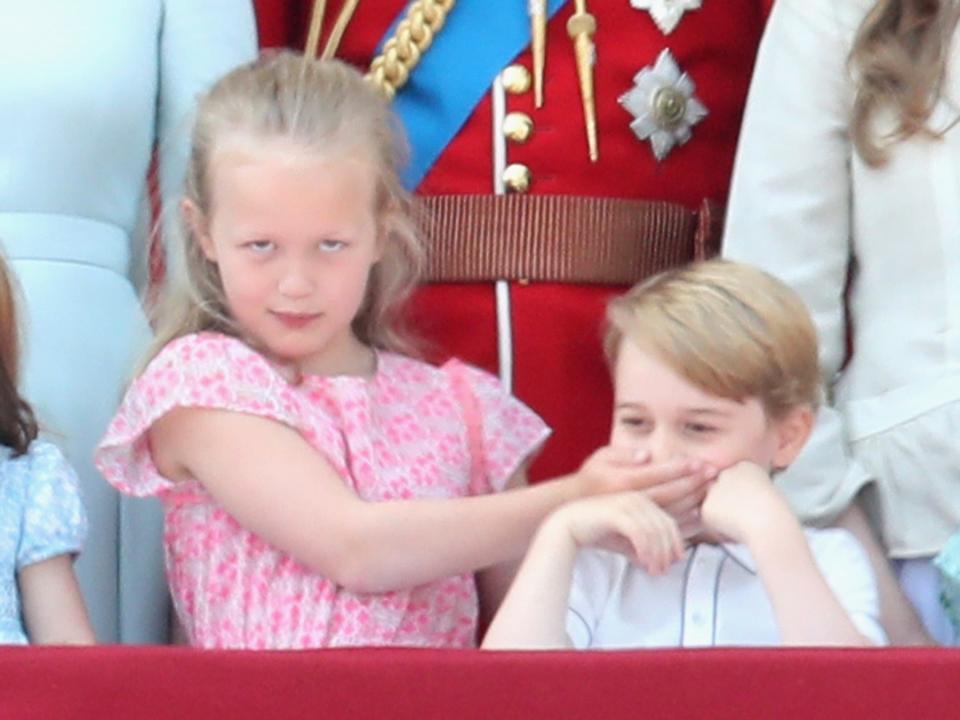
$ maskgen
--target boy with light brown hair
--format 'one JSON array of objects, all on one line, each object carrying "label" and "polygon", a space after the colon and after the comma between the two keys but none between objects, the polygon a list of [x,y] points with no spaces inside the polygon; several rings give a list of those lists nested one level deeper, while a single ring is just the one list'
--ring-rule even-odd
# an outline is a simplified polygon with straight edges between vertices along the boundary
[{"label": "boy with light brown hair", "polygon": [[606,346],[616,391],[611,446],[628,448],[654,464],[680,457],[695,458],[722,470],[702,501],[697,495],[664,511],[641,490],[576,501],[559,508],[542,523],[518,574],[485,639],[485,648],[614,648],[728,645],[883,645],[875,581],[864,551],[846,530],[803,529],[771,478],[793,461],[810,435],[820,395],[816,334],[805,306],[795,293],[773,277],[748,265],[713,260],[666,272],[640,284],[609,304]]}]

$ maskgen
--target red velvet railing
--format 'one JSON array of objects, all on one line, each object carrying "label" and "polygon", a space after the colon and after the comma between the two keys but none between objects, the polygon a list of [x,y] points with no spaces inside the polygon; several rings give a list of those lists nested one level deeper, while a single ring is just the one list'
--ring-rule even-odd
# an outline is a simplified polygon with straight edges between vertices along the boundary
[{"label": "red velvet railing", "polygon": [[657,718],[708,718],[712,720],[841,718],[849,720],[952,718],[960,714],[960,652],[949,650],[746,650],[522,653],[380,649],[295,652],[210,652],[183,648],[105,647],[89,649],[40,648],[0,650],[0,719],[110,718],[272,720],[283,718],[315,718],[319,720],[399,718],[470,720],[549,718],[559,720],[653,720]]}]

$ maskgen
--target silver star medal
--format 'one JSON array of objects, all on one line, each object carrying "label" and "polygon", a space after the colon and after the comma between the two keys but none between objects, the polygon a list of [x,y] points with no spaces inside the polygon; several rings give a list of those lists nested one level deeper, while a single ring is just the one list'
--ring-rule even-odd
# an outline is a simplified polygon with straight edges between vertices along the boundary
[{"label": "silver star medal", "polygon": [[675,146],[684,144],[691,136],[691,128],[708,114],[707,108],[694,96],[695,84],[689,76],[681,71],[669,50],[664,48],[653,66],[645,66],[634,76],[634,86],[618,99],[619,103],[636,118],[629,125],[640,140],[649,140],[656,159],[661,162]]},{"label": "silver star medal", "polygon": [[685,11],[699,9],[702,4],[702,0],[631,0],[631,6],[637,9],[649,11],[655,23],[664,35],[668,35],[677,27]]}]

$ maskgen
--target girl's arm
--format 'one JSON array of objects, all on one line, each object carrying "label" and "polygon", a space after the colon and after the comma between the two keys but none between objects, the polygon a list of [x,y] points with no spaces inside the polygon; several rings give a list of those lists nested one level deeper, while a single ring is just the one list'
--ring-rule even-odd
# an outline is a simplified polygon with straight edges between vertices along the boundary
[{"label": "girl's arm", "polygon": [[335,472],[328,462],[293,429],[271,420],[230,411],[178,408],[156,422],[149,433],[153,458],[161,474],[174,481],[196,479],[246,528],[338,584],[356,592],[382,592],[420,584],[453,574],[475,571],[521,555],[538,523],[560,503],[588,494],[652,485],[688,476],[690,489],[702,484],[702,469],[690,461],[680,460],[655,466],[615,462],[600,450],[576,473],[559,480],[497,494],[466,498],[377,502],[362,501]]},{"label": "girl's arm", "polygon": [[[709,491],[702,510],[703,522],[706,528],[746,546],[750,551],[774,611],[782,645],[839,645],[860,646],[873,644],[858,629],[817,566],[803,529],[766,472],[752,463],[741,463],[721,473],[717,482]],[[845,566],[844,572],[856,572],[856,566]],[[838,563],[845,558],[835,557]]]},{"label": "girl's arm", "polygon": [[515,579],[483,642],[484,649],[553,649],[571,646],[566,630],[566,619],[577,552],[583,546],[602,546],[621,550],[652,574],[661,573],[682,555],[683,549],[677,522],[643,493],[627,492],[579,500],[552,512],[537,533]]},{"label": "girl's arm", "polygon": [[[476,579],[478,591],[479,609],[479,626],[482,630],[489,626],[508,591],[517,573],[520,563],[520,557],[518,556],[496,564],[478,572]],[[505,492],[527,487],[526,469],[522,468],[512,476],[505,486]]]},{"label": "girl's arm", "polygon": [[95,644],[95,638],[73,568],[73,558],[66,553],[24,567],[18,571],[18,581],[26,630],[32,644]]}]

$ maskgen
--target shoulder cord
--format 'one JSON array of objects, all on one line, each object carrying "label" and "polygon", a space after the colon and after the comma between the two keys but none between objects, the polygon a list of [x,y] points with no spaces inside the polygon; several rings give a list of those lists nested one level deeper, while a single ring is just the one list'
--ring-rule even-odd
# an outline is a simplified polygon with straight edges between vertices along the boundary
[{"label": "shoulder cord", "polygon": [[405,17],[398,25],[394,34],[385,44],[381,53],[372,62],[366,78],[381,89],[388,98],[392,99],[397,91],[408,81],[411,72],[444,24],[448,13],[453,7],[456,0],[417,0],[410,5]]},{"label": "shoulder cord", "polygon": [[[390,99],[409,80],[409,75],[442,27],[456,0],[415,0],[409,7],[404,18],[398,25],[392,37],[387,40],[380,55],[374,58],[366,77]],[[320,57],[325,60],[334,57],[345,30],[360,0],[346,0]],[[314,0],[305,52],[306,57],[316,57],[325,13],[326,0]]]}]

